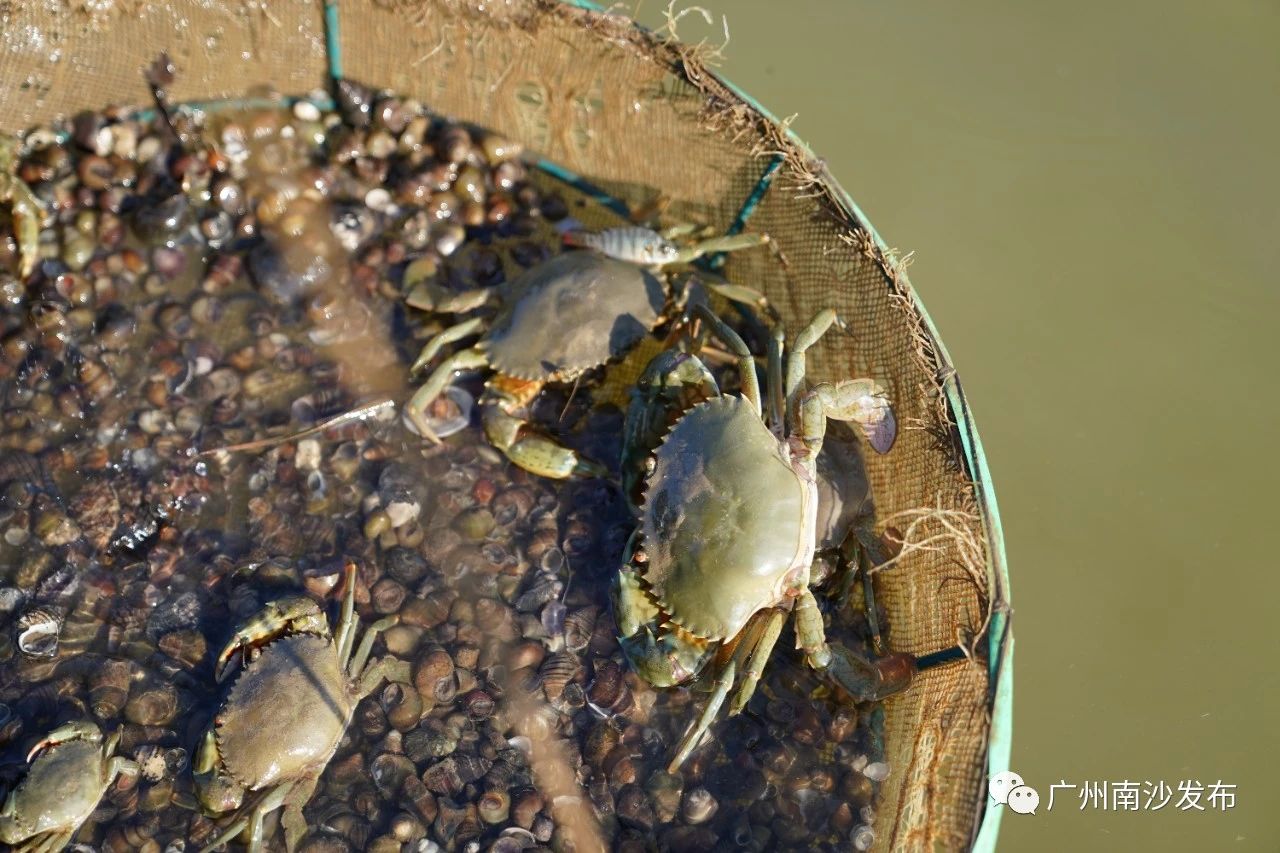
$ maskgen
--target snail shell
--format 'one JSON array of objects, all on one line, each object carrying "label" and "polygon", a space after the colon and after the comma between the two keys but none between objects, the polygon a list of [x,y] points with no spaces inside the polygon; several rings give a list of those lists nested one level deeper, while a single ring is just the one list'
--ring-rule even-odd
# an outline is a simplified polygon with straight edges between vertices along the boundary
[{"label": "snail shell", "polygon": [[604,659],[596,662],[595,675],[587,694],[589,700],[598,707],[611,712],[622,712],[631,702],[630,691],[625,681],[624,672],[621,666],[612,660]]},{"label": "snail shell", "polygon": [[175,718],[178,708],[178,696],[176,688],[171,684],[160,682],[150,682],[135,688],[124,708],[124,716],[129,722],[144,726],[165,726]]},{"label": "snail shell", "polygon": [[558,652],[547,657],[542,664],[539,671],[547,699],[553,701],[560,698],[564,692],[565,686],[576,678],[581,671],[581,665],[577,656],[569,652]]},{"label": "snail shell", "polygon": [[574,611],[566,616],[564,623],[565,646],[567,650],[577,653],[582,652],[589,644],[594,633],[600,610],[597,605],[589,605]]},{"label": "snail shell", "polygon": [[684,797],[682,810],[685,820],[690,824],[698,824],[709,820],[716,812],[718,804],[714,796],[705,787],[697,787],[687,792]]},{"label": "snail shell", "polygon": [[[454,758],[450,757],[441,760],[427,768],[422,777],[422,781],[428,790],[440,796],[455,796],[461,792],[465,784],[461,777],[457,762]],[[439,803],[443,810],[444,802]]]},{"label": "snail shell", "polygon": [[489,791],[484,794],[477,805],[477,809],[480,819],[489,824],[499,824],[505,822],[508,818],[510,806],[510,796],[504,791]]},{"label": "snail shell", "polygon": [[457,688],[454,661],[446,650],[437,646],[430,649],[420,658],[414,674],[414,683],[420,695],[424,708],[429,708],[439,704],[449,704],[456,696]]},{"label": "snail shell", "polygon": [[110,659],[102,662],[91,669],[86,679],[91,709],[100,720],[106,721],[118,718],[127,700],[132,676],[132,670],[129,661]]},{"label": "snail shell", "polygon": [[542,795],[534,789],[526,789],[514,795],[511,811],[511,815],[519,827],[527,831],[532,828],[535,818],[543,807],[544,803]]},{"label": "snail shell", "polygon": [[35,608],[24,613],[17,621],[17,644],[20,651],[29,657],[36,658],[51,658],[57,654],[59,634],[63,623],[62,616],[54,610],[45,608]]}]

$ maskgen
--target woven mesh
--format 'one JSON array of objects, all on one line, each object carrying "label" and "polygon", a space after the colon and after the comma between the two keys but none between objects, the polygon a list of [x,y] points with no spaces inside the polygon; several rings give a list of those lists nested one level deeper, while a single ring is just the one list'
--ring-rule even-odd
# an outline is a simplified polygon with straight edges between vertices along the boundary
[{"label": "woven mesh", "polygon": [[[749,225],[774,237],[787,265],[761,251],[733,255],[725,268],[730,278],[765,291],[792,331],[822,307],[833,307],[851,323],[851,336],[828,335],[811,354],[809,375],[818,380],[873,375],[888,387],[904,428],[891,453],[866,459],[882,522],[891,520],[915,546],[878,578],[895,648],[920,654],[976,638],[997,598],[989,542],[942,386],[950,370],[938,352],[905,278],[821,176],[822,169],[778,127],[706,72],[693,50],[655,40],[624,19],[544,2],[344,1],[341,5],[341,55],[346,76],[419,98],[440,113],[497,129],[635,205],[661,194],[672,200],[671,216],[728,227],[774,155],[786,159]],[[323,85],[327,68],[321,5],[309,0],[204,0],[188,3],[53,1],[0,5],[0,130],[12,131],[84,108],[149,102],[141,70],[164,47],[181,70],[170,94],[176,102],[241,97],[255,85],[299,95]],[[887,702],[887,757],[894,771],[883,789],[876,845],[879,850],[957,849],[971,844],[984,806],[991,694],[986,660],[925,672],[911,689]]]}]

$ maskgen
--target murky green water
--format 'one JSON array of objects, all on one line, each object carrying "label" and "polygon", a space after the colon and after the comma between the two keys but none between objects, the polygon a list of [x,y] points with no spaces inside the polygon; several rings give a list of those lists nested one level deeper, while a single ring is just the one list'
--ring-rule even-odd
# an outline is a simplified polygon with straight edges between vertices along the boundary
[{"label": "murky green water", "polygon": [[[1280,817],[1274,808],[1280,747],[1272,729],[1280,686],[1273,612],[1280,584],[1269,548],[1280,470],[1272,439],[1280,422],[1273,370],[1280,354],[1270,332],[1280,305],[1277,179],[1280,6],[1265,2],[1015,4],[769,3],[762,0],[700,0],[701,5],[730,17],[732,40],[723,72],[777,114],[799,113],[794,127],[831,166],[891,246],[916,253],[911,278],[941,330],[976,412],[1002,507],[1013,586],[1017,648],[1013,768],[1042,793],[1040,814],[1004,816],[1001,849],[1275,850],[1280,843]],[[1175,796],[1163,810],[1101,811],[1061,788],[1048,812],[1049,785],[1126,781],[1170,784]],[[1236,784],[1234,809],[1178,810],[1179,782]],[[701,24],[687,17],[681,35],[697,41]],[[663,19],[652,1],[639,14],[650,25]]]}]

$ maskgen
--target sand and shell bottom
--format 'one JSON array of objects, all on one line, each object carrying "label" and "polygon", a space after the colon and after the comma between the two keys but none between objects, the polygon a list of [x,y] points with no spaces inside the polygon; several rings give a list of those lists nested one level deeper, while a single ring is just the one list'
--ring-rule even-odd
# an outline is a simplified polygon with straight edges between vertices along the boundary
[{"label": "sand and shell bottom", "polygon": [[[363,622],[398,613],[373,653],[405,661],[406,682],[387,682],[362,702],[307,807],[305,850],[866,849],[874,838],[877,785],[891,772],[883,758],[883,714],[877,705],[844,702],[805,666],[788,627],[746,712],[720,721],[677,775],[664,772],[674,744],[705,701],[705,687],[654,690],[624,665],[607,591],[634,523],[619,489],[607,479],[555,482],[527,475],[488,445],[468,404],[482,391],[483,374],[464,374],[432,417],[455,432],[437,448],[406,429],[399,410],[415,384],[407,369],[424,341],[452,319],[405,306],[405,294],[425,283],[448,290],[499,286],[557,251],[565,222],[620,222],[589,195],[539,171],[502,137],[432,116],[416,103],[356,90],[338,113],[317,97],[255,110],[175,111],[170,117],[108,108],[30,132],[13,171],[47,209],[32,276],[0,275],[0,791],[20,781],[27,747],[64,720],[87,719],[121,735],[118,752],[140,762],[141,775],[114,783],[75,838],[76,850],[195,850],[225,825],[195,810],[190,758],[222,699],[212,661],[236,626],[282,595],[309,594],[335,614],[343,564],[358,564],[357,611]],[[616,472],[627,384],[599,370],[572,386],[550,386],[532,405],[533,420]],[[867,624],[860,594],[824,602],[832,637],[866,652]],[[243,451],[208,452],[306,429],[364,405],[373,414],[299,439]],[[25,253],[5,227],[0,269],[17,270]],[[634,376],[656,344],[614,369]],[[267,848],[283,847],[272,817]],[[732,370],[722,370],[723,389],[737,389]]]}]

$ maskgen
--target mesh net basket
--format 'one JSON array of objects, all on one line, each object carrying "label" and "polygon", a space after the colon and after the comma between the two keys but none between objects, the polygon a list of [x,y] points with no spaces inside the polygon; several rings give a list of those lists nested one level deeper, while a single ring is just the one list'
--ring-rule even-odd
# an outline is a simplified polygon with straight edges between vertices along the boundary
[{"label": "mesh net basket", "polygon": [[969,662],[925,671],[911,689],[886,702],[886,748],[893,772],[881,791],[876,850],[993,849],[1001,811],[986,798],[987,776],[1007,769],[1010,731],[1012,637],[1009,631],[1009,598],[999,518],[980,444],[954,368],[899,261],[820,162],[785,126],[705,65],[700,50],[651,34],[624,17],[585,5],[522,0],[346,0],[328,5],[310,0],[206,0],[172,3],[131,0],[66,0],[62,2],[0,3],[0,131],[11,132],[104,103],[146,104],[150,97],[141,71],[161,48],[169,51],[182,72],[169,93],[176,102],[235,100],[259,85],[299,95],[342,75],[418,98],[439,113],[499,130],[537,152],[546,171],[632,205],[665,196],[675,217],[731,230],[744,225],[769,234],[788,261],[784,267],[752,252],[728,256],[725,274],[762,290],[794,329],[821,308],[832,307],[851,324],[851,336],[828,336],[811,352],[809,374],[817,382],[872,375],[887,387],[904,428],[891,453],[866,460],[881,522],[891,518],[907,535],[902,558],[878,579],[895,649],[919,654],[960,643],[972,652]]}]

